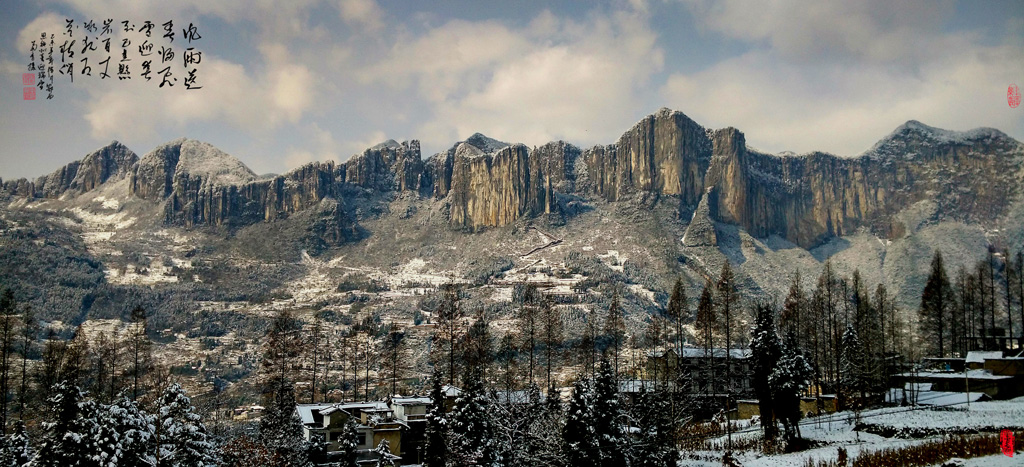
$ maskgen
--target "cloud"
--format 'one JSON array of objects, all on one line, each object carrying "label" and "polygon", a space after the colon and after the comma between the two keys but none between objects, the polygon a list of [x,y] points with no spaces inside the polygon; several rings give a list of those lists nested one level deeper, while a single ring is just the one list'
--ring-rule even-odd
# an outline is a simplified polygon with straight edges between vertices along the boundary
[{"label": "cloud", "polygon": [[20,53],[27,59],[30,49],[32,41],[39,41],[41,33],[53,34],[59,38],[65,29],[65,19],[55,13],[47,12],[38,16],[27,24],[19,31],[16,41],[16,49]]},{"label": "cloud", "polygon": [[287,123],[296,123],[314,104],[315,75],[307,68],[290,62],[281,45],[264,45],[261,49],[265,65],[260,71],[213,56],[205,56],[199,66],[197,84],[203,87],[198,90],[185,90],[181,80],[173,87],[160,89],[156,81],[146,82],[137,76],[129,82],[119,82],[117,86],[90,88],[91,96],[86,104],[85,119],[89,122],[93,137],[101,140],[130,134],[139,137],[154,137],[158,130],[168,125],[180,128],[197,123],[226,123],[251,133],[261,133]]},{"label": "cloud", "polygon": [[857,155],[871,147],[876,141],[907,120],[916,119],[935,126],[957,130],[988,126],[1019,134],[1024,130],[1021,119],[1007,108],[1005,94],[1007,85],[1024,74],[1024,54],[1019,47],[1007,46],[988,47],[967,44],[945,57],[924,63],[914,72],[866,62],[853,66],[834,64],[795,64],[779,59],[772,51],[756,51],[723,61],[699,73],[670,75],[661,93],[670,105],[686,112],[697,121],[713,127],[734,126],[745,132],[749,144],[773,152],[788,150],[799,152],[821,150],[847,156]]},{"label": "cloud", "polygon": [[347,23],[361,26],[370,31],[375,31],[380,29],[383,25],[383,12],[374,0],[340,0],[339,7],[342,19]]},{"label": "cloud", "polygon": [[546,11],[538,15],[527,27],[515,30],[495,21],[451,21],[411,41],[400,42],[382,61],[368,68],[365,80],[383,82],[400,89],[413,86],[420,97],[432,103],[431,116],[417,131],[428,144],[444,145],[478,131],[500,139],[536,144],[562,138],[581,143],[602,142],[610,135],[621,131],[636,120],[642,94],[651,77],[664,66],[664,53],[658,46],[645,14],[630,9],[606,13],[592,13],[582,20],[561,18]]},{"label": "cloud", "polygon": [[875,62],[914,64],[920,59],[942,55],[953,36],[943,34],[943,26],[955,12],[952,0],[913,0],[895,3],[883,0],[849,2],[830,0],[810,3],[793,0],[781,0],[768,3],[746,0],[684,0],[697,21],[702,27],[735,39],[766,44],[782,58],[797,61],[838,60],[854,59]]}]

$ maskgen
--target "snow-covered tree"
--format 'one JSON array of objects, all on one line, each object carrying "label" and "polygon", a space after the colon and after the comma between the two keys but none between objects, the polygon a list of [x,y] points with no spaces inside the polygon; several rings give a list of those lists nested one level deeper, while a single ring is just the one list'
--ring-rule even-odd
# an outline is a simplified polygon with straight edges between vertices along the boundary
[{"label": "snow-covered tree", "polygon": [[190,399],[183,388],[175,382],[164,389],[159,401],[159,407],[157,431],[159,438],[158,452],[161,465],[179,467],[203,467],[216,465],[215,446],[202,421],[200,415],[195,412]]},{"label": "snow-covered tree", "polygon": [[425,439],[423,452],[424,466],[429,467],[444,467],[447,462],[447,448],[446,439],[447,428],[444,395],[441,384],[442,374],[436,366],[433,373],[430,396],[431,400],[431,405],[426,418]]},{"label": "snow-covered tree", "polygon": [[100,466],[146,467],[155,465],[156,459],[150,447],[154,434],[155,417],[142,410],[137,403],[126,395],[122,395],[109,406],[89,401],[83,404],[82,416],[95,420],[94,445],[98,452],[94,454]]},{"label": "snow-covered tree", "polygon": [[599,370],[593,389],[594,393],[592,418],[596,436],[599,446],[602,466],[615,466],[626,465],[625,451],[628,444],[622,425],[622,410],[620,405],[617,380],[607,359],[602,358],[599,366]]},{"label": "snow-covered tree", "polygon": [[563,430],[563,441],[566,454],[566,466],[571,467],[594,467],[600,465],[601,456],[595,428],[592,418],[593,410],[593,399],[594,395],[589,381],[584,375],[580,375],[573,387],[572,396],[567,409],[565,424]]},{"label": "snow-covered tree", "polygon": [[810,386],[813,375],[813,370],[809,363],[807,358],[798,346],[795,333],[788,333],[781,350],[780,356],[768,380],[771,387],[776,404],[776,415],[783,422],[787,443],[800,438],[799,421],[801,417],[800,405],[800,398],[804,391]]},{"label": "snow-covered tree", "polygon": [[673,422],[668,398],[671,394],[663,390],[648,391],[644,385],[631,408],[631,419],[635,421],[638,434],[634,439],[629,451],[630,465],[634,467],[661,467],[677,465],[678,457],[673,438]]},{"label": "snow-covered tree", "polygon": [[[42,423],[43,433],[38,452],[30,463],[31,467],[61,467],[81,465],[96,465],[93,455],[95,451],[94,447],[95,421],[81,416],[84,394],[78,387],[64,382],[59,382],[51,390],[45,406],[49,409],[48,420]],[[94,411],[87,411],[88,416],[94,415]]]},{"label": "snow-covered tree", "polygon": [[11,466],[22,466],[31,460],[33,453],[25,427],[23,422],[17,420],[14,431],[11,435],[0,437],[0,465]]},{"label": "snow-covered tree", "polygon": [[847,326],[842,338],[841,369],[841,378],[844,395],[846,399],[855,394],[860,393],[862,400],[867,387],[867,381],[865,369],[865,357],[863,347],[856,330],[851,326]]},{"label": "snow-covered tree", "polygon": [[497,460],[490,409],[490,401],[484,391],[481,369],[475,368],[467,368],[463,391],[456,400],[450,419],[449,445],[451,448],[447,454],[459,466],[493,466]]},{"label": "snow-covered tree", "polygon": [[350,416],[346,421],[339,439],[340,467],[357,467],[356,463],[360,436],[357,430],[355,419]]},{"label": "snow-covered tree", "polygon": [[377,467],[382,467],[386,466],[393,467],[396,465],[395,460],[400,458],[399,456],[393,455],[390,449],[389,443],[387,439],[382,439],[378,446],[374,451],[378,457],[376,464]]},{"label": "snow-covered tree", "polygon": [[754,391],[758,399],[761,422],[763,427],[765,439],[773,439],[776,433],[776,426],[774,416],[775,407],[772,388],[769,382],[769,376],[775,367],[781,352],[781,347],[774,323],[774,309],[766,304],[757,304],[756,309],[755,324],[751,331],[751,344],[753,379]]}]

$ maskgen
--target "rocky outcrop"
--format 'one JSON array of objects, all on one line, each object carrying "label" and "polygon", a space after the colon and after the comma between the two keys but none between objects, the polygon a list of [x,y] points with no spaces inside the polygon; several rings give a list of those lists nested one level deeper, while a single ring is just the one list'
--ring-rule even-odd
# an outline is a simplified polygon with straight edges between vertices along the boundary
[{"label": "rocky outcrop", "polygon": [[686,246],[691,247],[712,247],[717,246],[717,235],[715,231],[714,223],[711,217],[711,209],[710,205],[715,197],[712,192],[714,188],[707,189],[707,194],[702,198],[689,223],[682,239],[682,243]]},{"label": "rocky outcrop", "polygon": [[530,189],[531,185],[527,147],[520,145],[509,146],[493,154],[481,154],[479,149],[464,142],[459,147],[454,158],[450,192],[448,196],[450,203],[450,219],[453,224],[475,230],[485,227],[510,224],[530,211]]},{"label": "rocky outcrop", "polygon": [[51,174],[40,177],[33,182],[23,179],[15,180],[4,183],[0,182],[0,186],[10,193],[22,196],[36,198],[58,198],[66,194],[75,196],[93,190],[109,180],[121,180],[130,174],[134,164],[138,161],[138,156],[118,141],[113,142],[87,155],[83,159],[69,163]]}]

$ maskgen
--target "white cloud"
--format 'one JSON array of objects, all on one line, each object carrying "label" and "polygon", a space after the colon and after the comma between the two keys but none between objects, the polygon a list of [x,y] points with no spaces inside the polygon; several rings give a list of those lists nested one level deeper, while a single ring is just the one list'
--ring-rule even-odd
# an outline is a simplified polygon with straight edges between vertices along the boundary
[{"label": "white cloud", "polygon": [[847,156],[856,155],[868,149],[879,139],[907,120],[915,119],[934,126],[957,130],[988,126],[1019,134],[1024,128],[1021,117],[1006,106],[1005,95],[1007,85],[1024,74],[1024,51],[1012,46],[984,47],[967,45],[942,59],[924,63],[914,72],[863,62],[855,66],[786,63],[767,51],[757,51],[721,62],[699,73],[671,75],[663,89],[663,94],[670,105],[685,111],[698,122],[714,127],[734,126],[745,132],[749,144],[773,152],[788,150],[799,152],[821,150]]},{"label": "white cloud", "polygon": [[607,14],[594,13],[580,21],[562,18],[544,11],[525,28],[516,31],[494,21],[471,22],[453,21],[432,30],[416,40],[398,43],[389,56],[367,69],[365,81],[380,81],[401,89],[414,85],[419,97],[432,103],[432,117],[417,131],[429,145],[444,145],[478,131],[500,139],[535,144],[563,138],[579,143],[604,142],[633,123],[640,109],[639,98],[652,75],[662,69],[664,58],[644,14],[628,11],[617,11]]},{"label": "white cloud", "polygon": [[157,135],[157,130],[169,125],[180,128],[193,123],[228,123],[244,131],[261,133],[286,123],[296,123],[314,104],[315,75],[306,67],[289,62],[280,45],[267,45],[261,48],[265,64],[262,70],[256,70],[212,56],[204,56],[197,73],[197,84],[203,87],[198,90],[185,90],[180,77],[175,87],[159,89],[157,81],[146,82],[136,76],[129,82],[119,82],[117,86],[91,88],[92,95],[86,105],[85,119],[89,122],[93,137],[103,140],[128,134],[140,137],[151,137]]},{"label": "white cloud", "polygon": [[379,30],[383,25],[383,12],[374,0],[340,0],[339,7],[342,19],[347,23],[359,25],[371,31]]},{"label": "white cloud", "polygon": [[872,0],[851,2],[834,0],[807,2],[792,0],[780,0],[768,3],[749,0],[684,0],[700,24],[707,29],[738,39],[766,43],[783,58],[798,61],[849,59],[894,63],[915,64],[919,58],[941,56],[944,52],[951,36],[941,34],[944,24],[954,12],[952,0],[914,0],[899,2]]}]

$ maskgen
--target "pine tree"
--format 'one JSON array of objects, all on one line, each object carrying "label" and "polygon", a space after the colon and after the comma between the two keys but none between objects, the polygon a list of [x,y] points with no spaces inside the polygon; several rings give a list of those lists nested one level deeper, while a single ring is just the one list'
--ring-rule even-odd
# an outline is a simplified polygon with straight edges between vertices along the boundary
[{"label": "pine tree", "polygon": [[300,335],[301,327],[299,323],[287,310],[283,310],[274,319],[265,341],[262,369],[264,380],[263,394],[265,411],[259,425],[259,442],[279,458],[291,459],[300,464],[305,462],[309,445],[303,440],[301,424],[295,411],[296,399],[292,376],[300,371],[299,358],[301,354]]},{"label": "pine tree", "polygon": [[490,415],[490,401],[485,393],[480,369],[467,367],[463,391],[456,400],[451,416],[450,445],[449,456],[459,466],[492,466],[497,459],[493,435],[494,431]]},{"label": "pine tree", "polygon": [[774,310],[766,304],[757,304],[755,324],[751,332],[751,343],[753,378],[754,391],[758,397],[761,422],[766,440],[774,439],[776,432],[776,423],[774,418],[775,408],[772,388],[769,378],[780,357],[781,347],[775,327],[774,320]]},{"label": "pine tree", "polygon": [[781,348],[780,356],[768,379],[768,383],[773,392],[776,415],[784,423],[786,440],[789,444],[801,437],[799,426],[799,421],[801,417],[800,398],[805,390],[810,386],[813,375],[813,370],[798,345],[796,335],[789,332]]},{"label": "pine tree", "polygon": [[[358,446],[361,438],[358,432],[356,423],[354,417],[348,417],[345,422],[342,432],[339,439],[339,458],[340,467],[357,467]],[[424,464],[427,465],[435,465],[433,464]],[[444,465],[443,462],[439,465]]]},{"label": "pine tree", "polygon": [[841,367],[842,385],[845,390],[842,396],[847,400],[856,393],[860,391],[861,397],[861,402],[855,405],[859,406],[863,401],[863,396],[867,386],[864,368],[865,362],[865,358],[863,346],[855,329],[852,325],[847,327],[843,335],[842,344]]},{"label": "pine tree", "polygon": [[672,326],[673,341],[672,345],[677,351],[681,351],[684,345],[684,331],[683,327],[685,323],[691,320],[690,312],[687,298],[684,286],[681,277],[678,277],[673,287],[671,295],[665,313],[669,320]]},{"label": "pine tree", "polygon": [[600,449],[601,466],[606,467],[625,466],[627,461],[625,454],[627,443],[622,428],[622,411],[618,395],[618,386],[609,362],[603,358],[599,364],[599,371],[594,386],[594,393],[592,417],[596,438]]},{"label": "pine tree", "polygon": [[944,357],[946,349],[945,344],[950,318],[951,307],[955,305],[955,297],[945,270],[941,252],[936,250],[931,266],[931,272],[922,293],[921,304],[919,311],[921,318],[921,329],[923,334],[929,342],[934,342],[936,347],[932,349],[937,356]]},{"label": "pine tree", "polygon": [[537,305],[539,295],[535,285],[531,284],[527,284],[523,289],[524,290],[519,312],[518,321],[520,329],[519,334],[523,340],[522,347],[528,354],[528,360],[529,382],[535,382],[535,360],[539,330],[539,323]]},{"label": "pine tree", "polygon": [[132,397],[137,400],[145,389],[139,385],[143,377],[148,373],[152,366],[151,355],[151,344],[147,336],[147,325],[148,321],[145,309],[140,306],[136,306],[131,312],[131,320],[132,326],[130,340],[130,350],[132,358],[132,366],[131,370],[133,388],[132,389]]},{"label": "pine tree", "polygon": [[668,401],[668,394],[664,391],[649,391],[646,385],[642,385],[636,401],[631,408],[632,414],[632,419],[636,421],[638,432],[629,452],[630,465],[636,467],[661,467],[677,465],[678,454],[673,437],[673,422]]},{"label": "pine tree", "polygon": [[721,324],[724,330],[725,338],[726,365],[725,374],[725,381],[727,385],[727,391],[730,395],[734,392],[731,365],[731,353],[733,333],[735,306],[739,298],[735,286],[735,280],[730,263],[727,259],[723,266],[716,288],[718,296],[717,301],[717,308],[722,311],[717,316],[721,318]]},{"label": "pine tree", "polygon": [[183,388],[179,384],[175,383],[168,386],[163,392],[158,403],[157,430],[159,434],[158,453],[161,465],[177,467],[186,467],[190,466],[201,467],[217,465],[214,442],[203,423],[200,415],[196,413],[190,399]]},{"label": "pine tree", "polygon": [[79,388],[64,382],[59,382],[52,389],[46,403],[49,412],[47,421],[42,422],[43,433],[37,454],[30,463],[31,467],[60,467],[93,464],[92,456],[95,451],[93,443],[95,432],[94,422],[81,416],[84,395]]},{"label": "pine tree", "polygon": [[445,467],[448,457],[447,440],[447,424],[444,395],[442,391],[442,374],[436,366],[431,379],[432,384],[430,394],[431,406],[428,412],[424,438],[424,466],[429,467]]},{"label": "pine tree", "polygon": [[593,419],[594,408],[593,403],[594,395],[589,381],[584,375],[580,375],[574,385],[571,399],[567,408],[566,419],[563,431],[563,437],[564,448],[567,453],[567,467],[596,467],[601,465],[600,447],[598,443],[597,433]]},{"label": "pine tree", "polygon": [[557,362],[559,349],[562,344],[563,330],[562,317],[559,311],[550,300],[545,300],[541,311],[542,327],[542,338],[544,346],[545,365],[546,373],[546,386],[552,386],[552,372]]},{"label": "pine tree", "polygon": [[382,439],[374,451],[378,456],[376,464],[377,467],[382,467],[386,466],[391,467],[395,467],[395,460],[400,457],[393,455],[390,449],[389,443],[387,439]]},{"label": "pine tree", "polygon": [[133,399],[123,395],[109,405],[98,404],[94,401],[87,401],[83,406],[82,417],[96,419],[95,447],[98,451],[95,456],[101,460],[100,465],[112,465],[128,467],[145,467],[154,465],[157,461],[150,448],[154,435],[154,416],[143,411]]}]

